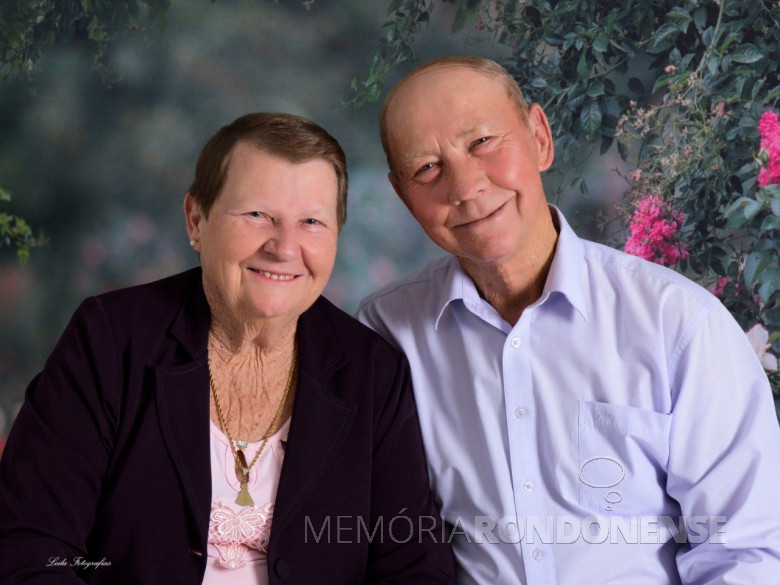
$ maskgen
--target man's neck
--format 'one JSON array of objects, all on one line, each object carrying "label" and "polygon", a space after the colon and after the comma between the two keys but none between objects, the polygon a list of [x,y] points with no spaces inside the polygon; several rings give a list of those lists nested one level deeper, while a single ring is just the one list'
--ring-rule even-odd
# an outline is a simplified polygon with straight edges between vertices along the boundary
[{"label": "man's neck", "polygon": [[480,294],[499,314],[508,324],[515,325],[525,309],[541,297],[554,256],[557,240],[558,232],[551,213],[534,235],[533,240],[526,248],[520,251],[504,262],[495,264],[489,263],[480,263],[460,256],[458,260],[474,282]]}]

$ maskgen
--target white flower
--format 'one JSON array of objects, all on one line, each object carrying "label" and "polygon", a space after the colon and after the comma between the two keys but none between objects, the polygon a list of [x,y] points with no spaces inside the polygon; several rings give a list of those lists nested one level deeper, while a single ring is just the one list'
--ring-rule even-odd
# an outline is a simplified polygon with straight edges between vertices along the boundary
[{"label": "white flower", "polygon": [[776,371],[778,367],[778,358],[767,351],[770,347],[768,331],[761,324],[757,323],[746,332],[746,334],[764,369],[770,371]]}]

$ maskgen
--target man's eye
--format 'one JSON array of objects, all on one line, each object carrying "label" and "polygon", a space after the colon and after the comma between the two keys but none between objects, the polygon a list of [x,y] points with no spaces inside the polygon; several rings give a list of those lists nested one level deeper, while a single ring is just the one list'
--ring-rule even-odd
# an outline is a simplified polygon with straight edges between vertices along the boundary
[{"label": "man's eye", "polygon": [[319,225],[321,222],[318,220],[313,218],[309,218],[304,220],[304,224],[309,225]]},{"label": "man's eye", "polygon": [[264,216],[264,213],[259,211],[252,211],[248,213],[249,216],[255,218],[260,218]]},{"label": "man's eye", "polygon": [[472,148],[488,142],[491,138],[490,136],[485,136],[487,137],[482,137],[477,139],[472,142],[471,146]]},{"label": "man's eye", "polygon": [[418,169],[417,174],[425,172],[435,167],[436,163],[431,162],[426,164],[422,166]]}]

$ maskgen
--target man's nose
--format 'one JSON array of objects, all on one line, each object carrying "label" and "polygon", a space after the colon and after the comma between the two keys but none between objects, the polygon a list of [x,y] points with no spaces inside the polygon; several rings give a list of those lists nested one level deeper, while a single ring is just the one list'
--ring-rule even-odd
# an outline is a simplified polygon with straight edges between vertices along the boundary
[{"label": "man's nose", "polygon": [[279,222],[275,227],[274,233],[262,246],[263,251],[272,255],[279,261],[288,261],[296,259],[300,254],[300,248],[299,235],[297,227],[294,223],[284,222]]},{"label": "man's nose", "polygon": [[448,170],[450,177],[448,195],[449,202],[453,205],[458,205],[463,202],[477,198],[487,187],[488,181],[483,169],[477,162],[469,160],[455,162],[449,166]]}]

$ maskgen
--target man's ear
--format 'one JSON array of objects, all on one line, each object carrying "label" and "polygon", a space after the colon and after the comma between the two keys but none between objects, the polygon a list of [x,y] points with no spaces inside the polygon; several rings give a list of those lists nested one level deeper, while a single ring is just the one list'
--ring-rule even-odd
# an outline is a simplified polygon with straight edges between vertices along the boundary
[{"label": "man's ear", "polygon": [[388,174],[388,179],[392,186],[395,192],[410,212],[411,208],[407,199],[401,187],[400,182],[396,174],[391,170]]},{"label": "man's ear", "polygon": [[204,218],[201,207],[189,192],[185,196],[183,204],[187,233],[191,242],[197,242],[193,246],[197,251],[200,238],[200,225]]},{"label": "man's ear", "polygon": [[554,158],[554,144],[550,127],[547,117],[539,104],[534,103],[530,107],[527,116],[527,124],[537,144],[538,160],[539,172],[549,169],[553,162]]}]

